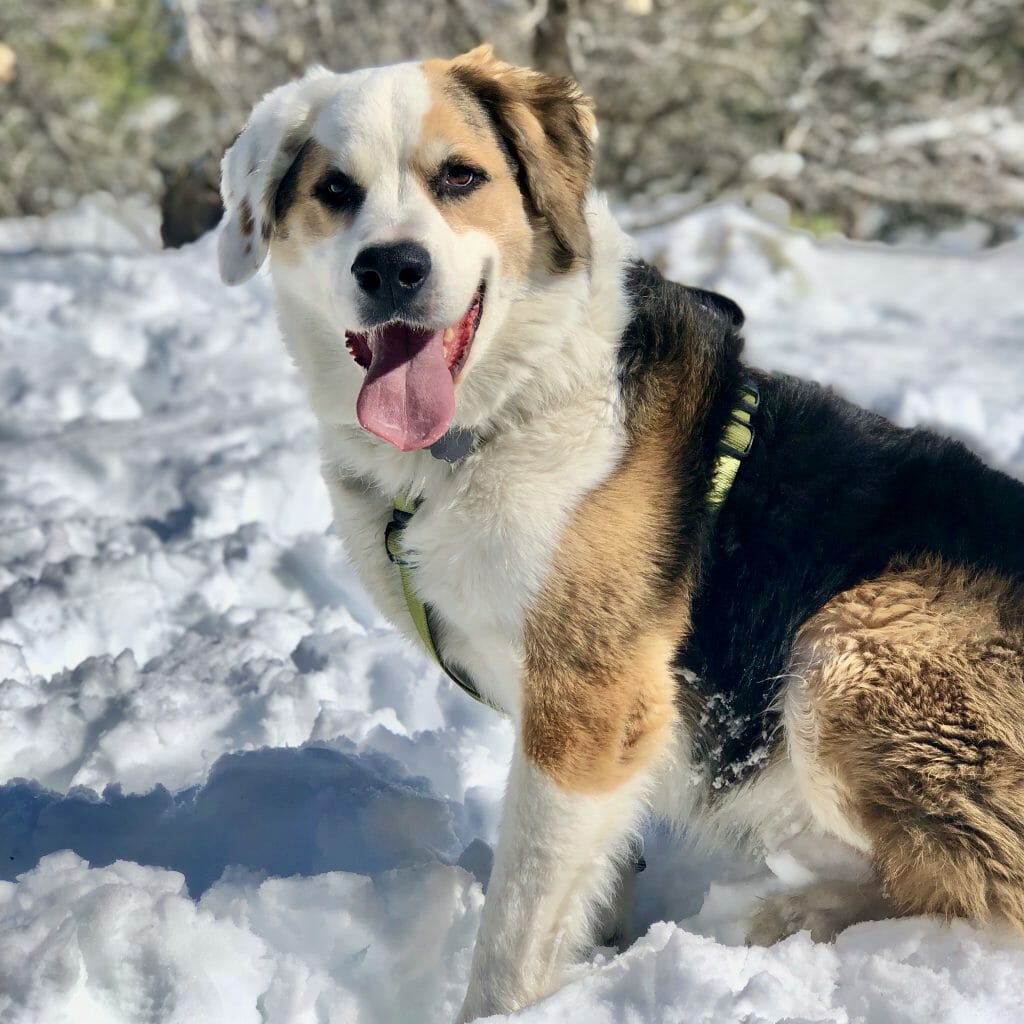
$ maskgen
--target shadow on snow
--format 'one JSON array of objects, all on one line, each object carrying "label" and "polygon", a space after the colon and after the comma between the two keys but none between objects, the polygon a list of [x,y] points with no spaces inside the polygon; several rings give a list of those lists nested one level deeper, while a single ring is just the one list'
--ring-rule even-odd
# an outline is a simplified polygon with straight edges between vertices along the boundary
[{"label": "shadow on snow", "polygon": [[425,780],[408,777],[397,763],[379,754],[350,754],[312,747],[267,749],[223,755],[216,761],[205,784],[173,794],[161,785],[144,795],[124,794],[118,785],[107,786],[101,795],[81,787],[62,795],[31,781],[13,780],[0,788],[0,877],[10,880],[35,866],[42,855],[69,848],[97,867],[122,859],[182,871],[193,897],[200,896],[233,864],[275,876],[310,875],[330,871],[373,873],[424,862],[456,859],[468,840],[463,807],[435,795]]}]

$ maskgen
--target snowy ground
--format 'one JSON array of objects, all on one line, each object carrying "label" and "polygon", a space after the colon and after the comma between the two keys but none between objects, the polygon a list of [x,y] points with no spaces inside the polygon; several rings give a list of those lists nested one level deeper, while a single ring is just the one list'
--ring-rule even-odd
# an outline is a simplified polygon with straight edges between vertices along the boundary
[{"label": "snowy ground", "polygon": [[[311,420],[275,331],[264,281],[229,292],[218,283],[211,239],[180,253],[154,253],[98,209],[41,224],[0,224],[0,679],[0,917],[0,1021],[17,1024],[104,1022],[414,1024],[452,1019],[465,982],[511,739],[506,724],[465,699],[385,626],[358,586],[329,527]],[[752,360],[818,378],[906,424],[930,422],[964,438],[996,464],[1024,477],[1024,242],[976,258],[812,241],[731,208],[706,208],[669,225],[637,230],[644,250],[680,279],[728,292],[747,309]],[[621,957],[599,952],[563,990],[515,1019],[541,1022],[1014,1022],[1024,1019],[1024,945],[1007,935],[915,919],[858,926],[827,947],[799,935],[768,951],[744,948],[741,916],[776,880],[759,864],[700,858],[652,832],[638,897],[635,945]]]}]

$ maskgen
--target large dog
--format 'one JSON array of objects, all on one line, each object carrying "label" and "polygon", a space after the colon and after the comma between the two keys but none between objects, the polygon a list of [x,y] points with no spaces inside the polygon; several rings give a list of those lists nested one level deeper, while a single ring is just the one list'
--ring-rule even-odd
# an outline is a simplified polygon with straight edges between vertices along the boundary
[{"label": "large dog", "polygon": [[637,823],[651,811],[771,850],[830,839],[859,857],[865,868],[764,903],[749,926],[752,940],[767,942],[806,926],[820,939],[863,917],[923,913],[1024,921],[1024,486],[986,467],[958,443],[894,426],[811,384],[747,369],[741,361],[741,310],[725,297],[668,282],[641,261],[591,186],[595,118],[576,84],[500,62],[486,46],[456,59],[338,74],[316,70],[264,97],[224,159],[221,271],[229,284],[249,278],[269,255],[281,325],[322,427],[323,469],[341,534],[364,581],[391,621],[514,721],[517,738],[498,845],[461,1020],[517,1009],[555,988],[567,960],[597,936],[631,869]]}]

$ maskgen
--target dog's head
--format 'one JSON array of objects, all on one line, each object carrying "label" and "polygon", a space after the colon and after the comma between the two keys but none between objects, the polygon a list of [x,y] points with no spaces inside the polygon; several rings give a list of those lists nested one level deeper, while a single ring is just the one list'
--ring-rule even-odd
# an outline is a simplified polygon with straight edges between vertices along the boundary
[{"label": "dog's head", "polygon": [[404,451],[429,446],[448,430],[459,407],[468,426],[487,415],[485,392],[493,396],[532,356],[508,350],[509,322],[521,305],[537,298],[585,269],[591,249],[584,209],[591,178],[595,127],[590,105],[576,84],[500,62],[486,46],[454,59],[336,74],[319,69],[266,95],[224,158],[222,180],[226,217],[220,239],[220,272],[227,283],[243,282],[261,266],[268,253],[289,343],[307,377],[318,414],[332,422],[355,422]]}]

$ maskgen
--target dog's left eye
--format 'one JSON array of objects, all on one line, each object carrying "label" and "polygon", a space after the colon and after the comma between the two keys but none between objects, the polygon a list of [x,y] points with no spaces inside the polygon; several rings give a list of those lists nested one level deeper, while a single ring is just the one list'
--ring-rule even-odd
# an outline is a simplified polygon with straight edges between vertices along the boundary
[{"label": "dog's left eye", "polygon": [[468,193],[487,180],[484,173],[470,166],[461,164],[454,164],[442,168],[436,180],[436,187],[439,194],[444,195],[455,196]]}]

